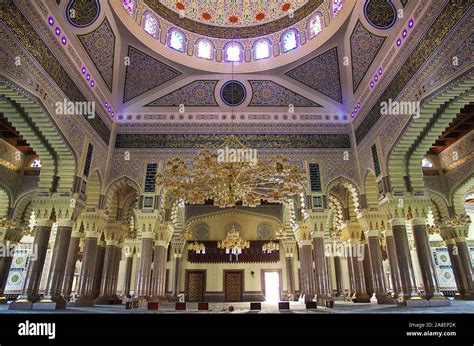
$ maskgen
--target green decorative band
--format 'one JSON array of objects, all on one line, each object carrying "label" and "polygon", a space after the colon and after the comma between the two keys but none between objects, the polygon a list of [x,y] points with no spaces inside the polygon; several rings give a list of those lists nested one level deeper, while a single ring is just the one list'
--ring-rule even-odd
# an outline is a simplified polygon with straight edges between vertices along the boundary
[{"label": "green decorative band", "polygon": [[[253,148],[335,148],[351,149],[351,144],[349,134],[287,134],[283,135],[269,134],[241,134],[236,136],[244,145]],[[221,134],[217,135],[209,134],[117,134],[115,148],[125,148],[129,149],[142,148],[219,148],[229,136]]]},{"label": "green decorative band", "polygon": [[390,99],[395,100],[412,78],[431,55],[442,43],[446,38],[451,30],[470,8],[472,2],[466,1],[449,1],[435,21],[424,35],[414,50],[408,58],[380,97],[356,130],[355,132],[357,145],[359,144],[381,117],[380,108],[381,103]]},{"label": "green decorative band", "polygon": [[[88,101],[77,86],[75,82],[69,75],[35,30],[16,5],[11,1],[4,5],[0,11],[0,22],[4,23],[26,49],[38,62],[53,80],[72,102],[83,102]],[[85,113],[84,117],[104,141],[105,143],[109,142],[111,132],[98,114],[90,120]]]}]

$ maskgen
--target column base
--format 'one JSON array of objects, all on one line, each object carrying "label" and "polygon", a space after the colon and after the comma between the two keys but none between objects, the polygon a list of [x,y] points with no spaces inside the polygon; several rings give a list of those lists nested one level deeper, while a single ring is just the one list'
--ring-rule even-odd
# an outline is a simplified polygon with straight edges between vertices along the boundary
[{"label": "column base", "polygon": [[7,304],[7,300],[6,296],[2,295],[0,297],[0,305],[3,304]]},{"label": "column base", "polygon": [[469,292],[461,293],[457,292],[454,296],[454,299],[457,300],[474,300],[474,294],[473,292]]},{"label": "column base", "polygon": [[433,307],[440,306],[451,306],[451,302],[448,298],[441,295],[436,295],[429,299],[429,302],[430,306],[435,306]]},{"label": "column base", "polygon": [[15,301],[9,304],[9,310],[33,310],[33,302],[24,297],[20,297]]},{"label": "column base", "polygon": [[95,301],[92,297],[80,296],[73,302],[67,302],[67,306],[70,307],[91,307],[95,305]]},{"label": "column base", "polygon": [[376,294],[374,293],[370,300],[371,302],[372,303],[382,305],[386,304],[388,305],[392,304],[396,305],[397,303],[396,301],[391,295],[387,294]]},{"label": "column base", "polygon": [[352,298],[351,298],[354,303],[370,303],[370,299],[368,295],[369,294],[363,293],[356,293],[352,295]]}]

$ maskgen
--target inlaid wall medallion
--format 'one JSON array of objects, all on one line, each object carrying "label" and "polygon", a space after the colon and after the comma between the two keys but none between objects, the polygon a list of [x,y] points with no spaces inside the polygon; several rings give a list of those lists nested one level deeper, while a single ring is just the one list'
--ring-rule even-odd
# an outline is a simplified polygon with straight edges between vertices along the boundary
[{"label": "inlaid wall medallion", "polygon": [[391,27],[395,24],[397,17],[397,12],[392,0],[366,0],[364,7],[364,13],[367,20],[371,25],[379,29],[387,29]]},{"label": "inlaid wall medallion", "polygon": [[229,106],[238,106],[242,104],[246,98],[247,94],[246,88],[241,82],[233,80],[227,82],[222,86],[220,94],[223,102]]},{"label": "inlaid wall medallion", "polygon": [[100,0],[70,0],[66,7],[66,11],[65,15],[68,22],[73,26],[81,28],[89,26],[96,21],[100,14]]}]

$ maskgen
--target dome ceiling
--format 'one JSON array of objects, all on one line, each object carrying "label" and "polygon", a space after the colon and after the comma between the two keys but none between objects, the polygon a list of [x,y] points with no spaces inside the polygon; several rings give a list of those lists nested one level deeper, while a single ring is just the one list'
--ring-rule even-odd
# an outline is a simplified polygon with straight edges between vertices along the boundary
[{"label": "dome ceiling", "polygon": [[282,30],[295,24],[313,12],[322,4],[324,0],[279,0],[269,2],[265,0],[207,0],[203,1],[191,0],[176,1],[172,0],[145,0],[144,3],[157,14],[171,23],[191,32],[210,37],[228,39],[256,37]]}]

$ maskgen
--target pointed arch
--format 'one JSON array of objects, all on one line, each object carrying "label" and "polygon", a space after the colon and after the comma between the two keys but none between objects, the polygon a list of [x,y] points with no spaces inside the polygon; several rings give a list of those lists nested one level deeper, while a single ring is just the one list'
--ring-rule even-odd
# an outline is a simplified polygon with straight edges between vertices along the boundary
[{"label": "pointed arch", "polygon": [[454,212],[458,215],[465,214],[465,209],[464,202],[466,194],[470,191],[474,191],[474,173],[467,178],[451,190],[450,199],[451,203],[454,208]]},{"label": "pointed arch", "polygon": [[449,216],[448,202],[444,196],[437,192],[436,191],[427,189],[426,195],[430,200],[432,204],[432,209],[433,217],[435,221],[440,222],[446,220]]},{"label": "pointed arch", "polygon": [[364,188],[366,199],[367,207],[370,209],[378,208],[378,190],[377,186],[376,177],[374,173],[369,169],[367,169],[366,172],[364,182]]},{"label": "pointed arch", "polygon": [[100,197],[100,193],[102,190],[102,179],[100,175],[100,172],[97,168],[90,173],[87,181],[86,190],[86,211],[94,211],[98,208],[99,204]]},{"label": "pointed arch", "polygon": [[140,194],[140,188],[139,184],[135,181],[125,176],[123,176],[115,180],[110,183],[106,191],[106,197],[105,208],[109,218],[117,220],[117,218],[122,219],[123,215],[119,215],[119,211],[128,197],[133,194],[137,196]]},{"label": "pointed arch", "polygon": [[7,217],[11,206],[12,196],[11,198],[11,193],[7,187],[2,185],[0,185],[0,217]]}]

